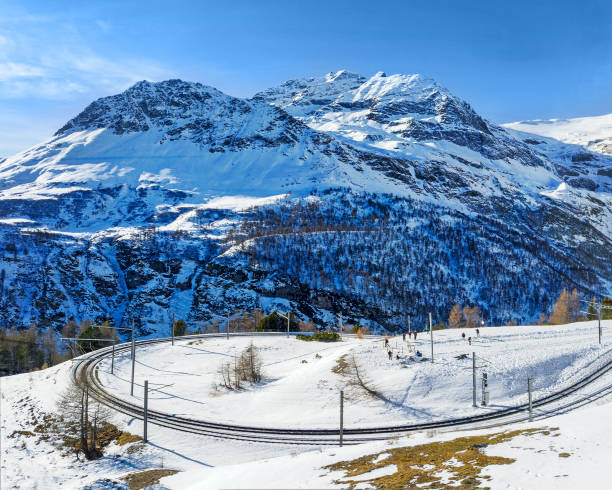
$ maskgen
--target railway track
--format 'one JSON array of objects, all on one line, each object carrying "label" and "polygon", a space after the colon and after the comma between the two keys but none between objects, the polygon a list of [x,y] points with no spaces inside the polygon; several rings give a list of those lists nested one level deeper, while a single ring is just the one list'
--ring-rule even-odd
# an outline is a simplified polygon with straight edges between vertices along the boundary
[{"label": "railway track", "polygon": [[[228,439],[256,442],[311,445],[337,445],[339,436],[339,429],[302,429],[261,427],[226,424],[177,416],[149,409],[148,414],[149,423],[183,432]],[[488,428],[528,420],[528,404],[522,404],[517,406],[477,415],[423,423],[364,428],[345,428],[343,432],[345,444],[356,444],[368,441],[383,439],[412,432],[426,430],[448,430]],[[582,392],[602,378],[612,369],[612,348],[603,353],[594,363],[589,372],[573,383],[556,392],[533,401],[534,416],[538,419],[565,412],[612,393],[612,382],[588,393]],[[76,359],[72,374],[75,382],[89,387],[90,396],[107,406],[123,414],[142,420],[144,416],[143,407],[118,397],[107,391],[99,380],[98,371],[100,363],[111,355],[111,348],[104,348]],[[143,340],[136,342],[137,348],[148,345],[169,342],[169,338]],[[226,334],[202,334],[183,337],[179,341],[216,337],[226,337]],[[128,342],[115,347],[115,356],[130,350],[131,346]],[[232,336],[254,335],[236,333]],[[268,333],[256,335],[286,335]]]}]

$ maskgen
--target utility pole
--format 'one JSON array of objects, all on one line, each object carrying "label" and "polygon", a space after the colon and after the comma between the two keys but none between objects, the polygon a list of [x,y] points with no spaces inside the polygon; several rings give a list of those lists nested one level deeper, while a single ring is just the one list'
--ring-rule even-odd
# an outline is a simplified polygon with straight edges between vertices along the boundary
[{"label": "utility pole", "polygon": [[344,394],[343,390],[340,390],[340,421],[339,442],[339,446],[342,447],[343,445],[343,406]]},{"label": "utility pole", "polygon": [[528,401],[529,419],[530,423],[533,419],[532,400],[532,376],[528,376]]},{"label": "utility pole", "polygon": [[472,356],[473,358],[473,407],[477,407],[477,397],[476,393],[477,389],[476,368],[476,356],[474,351]]},{"label": "utility pole", "polygon": [[429,313],[430,334],[431,344],[431,361],[433,364],[434,360],[434,351],[433,336],[432,319],[432,315],[433,314]]},{"label": "utility pole", "polygon": [[146,444],[148,441],[147,437],[148,411],[148,380],[144,380],[144,420],[143,439]]},{"label": "utility pole", "polygon": [[175,332],[174,328],[175,324],[174,311],[172,314],[172,328],[171,326],[172,334],[172,346],[174,346],[174,342]]},{"label": "utility pole", "polygon": [[131,378],[131,391],[130,393],[132,397],[133,395],[134,385],[134,381],[135,359],[135,350],[134,329],[134,321],[132,318],[132,357]]},{"label": "utility pole", "polygon": [[230,316],[228,313],[227,318],[226,335],[227,340],[229,340],[229,336],[230,320]]}]

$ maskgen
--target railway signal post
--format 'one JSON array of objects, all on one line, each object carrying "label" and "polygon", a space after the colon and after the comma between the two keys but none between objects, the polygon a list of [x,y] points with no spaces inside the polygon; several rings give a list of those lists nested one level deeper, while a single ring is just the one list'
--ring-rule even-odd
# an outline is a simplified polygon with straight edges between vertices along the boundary
[{"label": "railway signal post", "polygon": [[488,383],[488,377],[487,373],[483,373],[482,378],[482,403],[481,401],[482,406],[487,406],[489,401],[489,392],[487,391]]}]

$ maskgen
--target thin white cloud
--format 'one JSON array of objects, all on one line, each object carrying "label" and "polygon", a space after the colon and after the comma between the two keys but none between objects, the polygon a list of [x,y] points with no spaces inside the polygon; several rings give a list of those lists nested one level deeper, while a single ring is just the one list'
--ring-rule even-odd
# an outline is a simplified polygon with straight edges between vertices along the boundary
[{"label": "thin white cloud", "polygon": [[[84,36],[79,34],[79,26],[72,24],[64,24],[58,19],[25,15],[0,20],[0,99],[31,98],[68,99],[75,95],[90,92],[93,97],[123,90],[135,82],[143,79],[158,80],[172,76],[171,72],[152,61],[126,58],[112,59],[88,47]],[[111,26],[103,20],[92,22],[106,33]]]},{"label": "thin white cloud", "polygon": [[0,82],[4,82],[17,79],[30,78],[38,78],[46,76],[47,74],[46,70],[39,66],[34,66],[22,63],[10,62],[0,62]]}]

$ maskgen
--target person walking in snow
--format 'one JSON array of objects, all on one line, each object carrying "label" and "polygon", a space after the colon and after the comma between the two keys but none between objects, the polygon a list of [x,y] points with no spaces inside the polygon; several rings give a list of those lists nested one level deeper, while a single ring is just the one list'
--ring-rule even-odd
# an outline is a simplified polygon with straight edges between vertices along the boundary
[{"label": "person walking in snow", "polygon": [[390,350],[388,350],[388,354],[389,360],[392,360],[392,351]]},{"label": "person walking in snow", "polygon": [[417,331],[414,331],[414,340],[418,339],[417,338]]},{"label": "person walking in snow", "polygon": [[465,339],[466,335],[465,336],[465,332],[462,332],[462,339]]},{"label": "person walking in snow", "polygon": [[476,330],[477,337],[479,337],[480,333],[478,327]]},{"label": "person walking in snow", "polygon": [[471,339],[472,341],[471,337],[468,337],[469,346],[470,344],[471,346]]},{"label": "person walking in snow", "polygon": [[403,341],[407,340],[406,339],[406,334],[404,333],[403,332],[402,337]]}]

